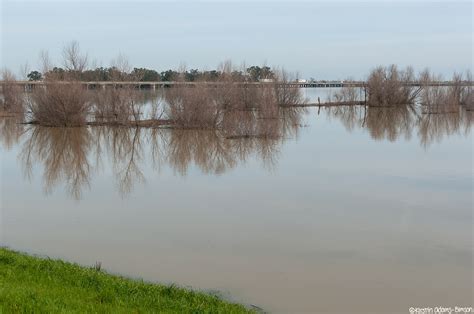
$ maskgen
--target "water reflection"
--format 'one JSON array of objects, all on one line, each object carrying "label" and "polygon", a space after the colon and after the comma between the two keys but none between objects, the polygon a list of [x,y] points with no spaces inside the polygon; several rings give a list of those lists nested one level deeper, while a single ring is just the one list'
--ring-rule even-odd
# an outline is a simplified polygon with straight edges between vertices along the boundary
[{"label": "water reflection", "polygon": [[459,106],[449,112],[435,112],[423,110],[418,110],[414,107],[408,106],[377,107],[369,106],[340,106],[326,108],[329,117],[334,118],[342,122],[346,129],[349,131],[359,128],[367,129],[373,139],[395,141],[400,138],[410,139],[415,131],[421,146],[427,148],[434,142],[438,142],[445,137],[456,134],[466,135],[470,132],[471,126],[474,121],[474,113]]},{"label": "water reflection", "polygon": [[[36,126],[25,128],[19,158],[27,178],[33,178],[35,165],[39,165],[43,172],[43,180],[46,193],[49,193],[63,181],[70,196],[79,200],[84,188],[89,187],[92,175],[97,175],[105,164],[110,164],[120,195],[126,195],[131,192],[136,183],[145,182],[144,168],[146,163],[150,162],[155,170],[159,171],[163,165],[168,165],[177,175],[186,176],[191,165],[196,165],[203,173],[217,175],[235,167],[240,163],[244,163],[251,157],[255,157],[261,161],[265,168],[274,169],[279,155],[279,148],[290,134],[294,137],[298,125],[287,122],[282,124],[283,119],[273,119],[264,127],[271,130],[274,136],[238,137],[227,137],[218,131],[208,130],[154,129],[119,127],[65,128],[51,128]],[[22,126],[10,121],[2,124],[8,131],[2,133],[2,140],[8,148],[20,141]]]},{"label": "water reflection", "polygon": [[140,167],[143,161],[144,155],[144,150],[143,141],[145,140],[144,131],[140,128],[114,128],[101,127],[90,129],[90,131],[93,135],[95,145],[93,154],[97,157],[95,159],[97,165],[103,164],[102,155],[105,154],[109,157],[120,193],[125,194],[130,193],[135,182],[143,182],[145,178],[143,172]]},{"label": "water reflection", "polygon": [[22,163],[25,174],[28,178],[32,178],[34,165],[37,163],[41,165],[43,169],[43,176],[45,192],[50,194],[54,187],[64,181],[70,195],[79,199],[83,187],[89,185],[90,180],[91,168],[88,156],[91,149],[92,137],[89,131],[83,128],[51,128],[35,127],[30,129],[26,132],[27,138],[24,143],[19,157]]},{"label": "water reflection", "polygon": [[[297,138],[305,112],[298,108],[282,109],[277,118],[263,119],[255,124],[255,113],[239,111],[235,113],[241,121],[249,121],[247,130],[245,123],[240,123],[240,128],[232,128],[233,133],[213,130],[191,130],[177,129],[112,127],[70,128],[48,128],[36,126],[26,126],[13,119],[0,119],[0,142],[7,151],[19,143],[21,149],[18,157],[27,178],[33,178],[36,164],[43,171],[44,192],[50,193],[57,187],[63,184],[71,198],[80,199],[83,191],[90,186],[93,176],[98,175],[104,169],[104,165],[110,165],[119,193],[123,196],[131,192],[136,184],[145,182],[146,176],[143,169],[149,164],[158,173],[165,164],[173,170],[176,175],[186,176],[192,166],[196,166],[203,174],[218,175],[245,163],[252,158],[259,160],[266,169],[273,170],[277,165],[283,143],[289,138]],[[421,146],[428,148],[432,143],[454,134],[468,134],[474,120],[472,112],[466,111],[459,107],[457,111],[442,114],[417,110],[409,106],[385,107],[351,106],[323,108],[324,113],[329,117],[341,121],[347,130],[351,131],[358,128],[367,129],[372,139],[394,141],[400,138],[410,139],[415,134]]]},{"label": "water reflection", "polygon": [[23,125],[20,124],[20,120],[13,118],[0,118],[0,142],[2,146],[5,150],[9,150],[13,148],[19,141],[24,129]]}]

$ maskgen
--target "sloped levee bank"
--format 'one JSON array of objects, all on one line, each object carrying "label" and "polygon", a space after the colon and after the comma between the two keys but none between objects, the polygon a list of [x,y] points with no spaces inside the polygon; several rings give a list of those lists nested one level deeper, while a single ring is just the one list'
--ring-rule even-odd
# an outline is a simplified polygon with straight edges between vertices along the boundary
[{"label": "sloped levee bank", "polygon": [[101,270],[101,265],[97,264],[93,267],[84,267],[59,260],[31,256],[0,247],[0,312],[10,313],[21,312],[46,312],[50,313],[67,312],[112,312],[116,313],[135,312],[213,313],[256,313],[242,305],[226,302],[216,296],[171,285],[153,284],[109,274]]}]

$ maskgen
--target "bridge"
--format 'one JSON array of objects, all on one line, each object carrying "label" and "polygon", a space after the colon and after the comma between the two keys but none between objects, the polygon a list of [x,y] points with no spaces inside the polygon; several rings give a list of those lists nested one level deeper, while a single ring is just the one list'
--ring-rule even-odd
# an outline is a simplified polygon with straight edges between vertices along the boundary
[{"label": "bridge", "polygon": [[[76,81],[73,83],[78,83],[89,89],[105,89],[108,87],[118,88],[125,87],[132,87],[140,89],[148,89],[155,90],[158,88],[166,88],[176,86],[185,86],[189,87],[206,85],[215,87],[229,84],[226,82],[194,82],[172,81],[122,81]],[[367,86],[367,82],[363,81],[312,81],[310,82],[234,82],[230,84],[241,86],[253,86],[257,87],[272,86],[276,85],[297,88],[331,88],[354,87],[363,88]],[[16,81],[11,83],[22,87],[26,90],[30,90],[38,86],[46,86],[52,84],[62,84],[67,85],[72,83],[69,81]],[[451,81],[439,81],[435,82],[430,82],[428,86],[453,86],[458,84]],[[419,87],[424,85],[420,82],[414,81],[404,84],[408,86]],[[461,86],[474,86],[474,81],[462,81]],[[3,85],[1,81],[0,85]]]},{"label": "bridge", "polygon": [[[205,82],[199,81],[195,82],[177,81],[86,81],[76,81],[73,83],[78,83],[83,85],[89,89],[112,87],[131,87],[147,89],[166,88],[176,86],[188,86],[188,87],[205,85],[210,86],[220,86],[230,84],[227,82]],[[366,83],[364,82],[353,82],[331,81],[320,81],[316,82],[232,82],[233,85],[246,86],[257,86],[255,87],[265,86],[284,85],[289,87],[312,88],[326,88],[350,86],[353,87],[364,87]],[[25,87],[26,89],[30,89],[36,86],[46,86],[52,84],[62,84],[67,85],[72,83],[69,81],[56,81],[52,82],[48,81],[15,81],[13,84]]]}]

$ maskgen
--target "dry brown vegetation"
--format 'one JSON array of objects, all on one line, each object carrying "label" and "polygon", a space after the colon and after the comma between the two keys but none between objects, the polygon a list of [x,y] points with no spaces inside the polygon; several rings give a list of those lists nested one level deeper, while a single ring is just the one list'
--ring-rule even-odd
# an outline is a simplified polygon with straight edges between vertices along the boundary
[{"label": "dry brown vegetation", "polygon": [[23,113],[24,107],[24,99],[21,87],[15,84],[16,78],[14,74],[8,70],[4,69],[1,74],[2,80],[1,84],[3,99],[0,99],[1,103],[0,112],[1,115],[5,115],[18,114]]},{"label": "dry brown vegetation", "polygon": [[241,77],[232,75],[235,71],[229,63],[224,63],[219,78],[215,84],[203,84],[190,87],[182,86],[174,87],[166,92],[166,105],[165,110],[166,118],[179,128],[216,129],[221,130],[227,138],[250,137],[277,137],[281,136],[278,126],[281,122],[281,109],[303,103],[303,99],[300,88],[286,86],[289,75],[285,71],[281,71],[280,79],[275,83],[258,85],[246,84]]},{"label": "dry brown vegetation", "polygon": [[[306,105],[301,89],[290,84],[296,78],[284,70],[275,70],[272,79],[261,84],[249,83],[241,70],[226,62],[220,66],[217,77],[202,76],[200,84],[190,86],[180,85],[166,89],[163,97],[151,102],[135,87],[113,86],[103,89],[87,90],[79,80],[82,72],[87,69],[87,55],[81,53],[78,44],[73,42],[63,50],[65,72],[54,71],[47,54],[42,54],[46,85],[36,87],[25,98],[22,90],[15,83],[15,78],[8,70],[2,73],[2,112],[21,112],[26,108],[29,121],[41,125],[30,128],[21,155],[27,173],[36,161],[44,165],[46,190],[50,191],[65,177],[71,195],[79,199],[83,187],[88,185],[91,173],[88,155],[95,154],[98,165],[104,153],[112,159],[120,191],[125,194],[130,192],[135,182],[144,180],[144,175],[140,167],[147,149],[151,149],[154,167],[166,162],[179,174],[185,175],[190,165],[195,164],[204,172],[219,174],[257,154],[268,168],[275,164],[283,137],[296,137],[306,110],[298,106]],[[424,147],[448,133],[469,132],[474,116],[465,110],[474,110],[472,88],[466,81],[472,82],[471,74],[454,76],[449,87],[432,86],[433,82],[443,79],[426,71],[416,77],[412,68],[401,70],[393,65],[388,67],[377,67],[369,75],[364,91],[358,87],[343,87],[331,97],[329,104],[336,103],[341,107],[328,108],[331,116],[340,119],[349,130],[358,127],[366,128],[374,139],[386,139],[393,141],[401,136],[408,138],[416,131]],[[11,119],[0,121],[1,139],[7,148],[20,140],[24,126]],[[113,64],[112,79],[119,84],[130,77],[121,74],[131,72],[126,58],[120,57]],[[176,80],[185,82],[186,69],[177,74]],[[94,128],[71,128],[86,125],[99,126]],[[155,128],[165,124],[172,129]],[[153,127],[146,131],[140,127]]]},{"label": "dry brown vegetation", "polygon": [[[466,110],[474,111],[474,96],[472,83],[467,86],[464,86],[461,92],[460,97],[460,101],[461,105],[465,106]],[[468,70],[465,79],[468,82],[472,82],[472,72]]]},{"label": "dry brown vegetation", "polygon": [[89,96],[81,84],[75,82],[71,82],[66,84],[53,83],[43,87],[37,88],[33,91],[27,105],[32,122],[45,126],[63,126],[65,127],[85,125],[91,104]]},{"label": "dry brown vegetation", "polygon": [[175,126],[182,128],[194,128],[211,129],[218,128],[220,123],[220,114],[223,109],[217,102],[212,92],[214,88],[206,86],[190,87],[181,86],[172,88],[166,93],[166,103],[167,103],[165,111],[166,117],[173,122]]},{"label": "dry brown vegetation", "polygon": [[[89,90],[79,81],[82,73],[87,67],[87,55],[81,53],[78,42],[72,42],[63,49],[63,61],[66,71],[58,71],[52,70],[52,64],[46,52],[42,54],[43,71],[48,74],[45,78],[45,85],[34,88],[29,96],[28,105],[30,122],[46,126],[83,126],[87,124],[103,125],[136,125],[140,119],[142,114],[140,101],[142,97],[139,92],[134,89],[120,86],[107,89]],[[115,73],[113,78],[117,81],[121,81],[120,73],[128,69],[128,63],[123,57],[119,57],[114,63]]]},{"label": "dry brown vegetation", "polygon": [[136,124],[140,121],[142,113],[142,96],[139,91],[128,87],[121,88],[114,88],[101,90],[91,91],[92,111],[96,122],[108,125],[127,125]]},{"label": "dry brown vegetation", "polygon": [[[245,67],[237,69],[229,62],[222,63],[211,83],[207,82],[191,86],[181,85],[167,89],[164,100],[160,105],[155,105],[146,117],[141,95],[134,87],[116,86],[104,89],[88,90],[81,85],[79,79],[87,67],[87,55],[81,53],[79,46],[75,41],[63,48],[63,64],[66,70],[53,68],[47,53],[42,53],[43,70],[45,74],[45,85],[33,89],[27,103],[28,115],[31,123],[47,126],[73,126],[96,125],[137,126],[155,127],[164,124],[181,129],[208,129],[221,130],[229,137],[263,137],[267,136],[278,137],[277,126],[270,127],[271,123],[267,121],[263,124],[263,120],[280,119],[279,112],[281,108],[304,103],[300,88],[288,86],[291,75],[284,70],[278,71],[275,75],[275,81],[259,86],[248,83],[248,77],[244,76]],[[126,58],[120,57],[112,63],[115,70],[113,79],[120,83],[124,78],[118,74],[131,72]],[[176,80],[184,81],[188,71],[184,69],[176,74]],[[206,80],[206,75],[199,79]],[[272,123],[278,125],[278,121]]]},{"label": "dry brown vegetation", "polygon": [[[156,127],[164,125],[182,129],[204,129],[219,130],[226,138],[255,137],[265,137],[276,138],[282,136],[281,124],[299,123],[283,119],[290,112],[282,109],[308,105],[300,89],[294,84],[296,77],[282,69],[235,67],[229,62],[224,62],[216,71],[206,72],[213,77],[203,75],[193,76],[193,85],[182,84],[167,89],[162,102],[152,104],[152,110],[148,110],[141,93],[134,87],[120,86],[120,82],[131,79],[139,81],[140,69],[132,70],[126,58],[120,56],[112,62],[110,78],[119,85],[103,89],[88,90],[80,81],[88,68],[88,55],[82,53],[77,42],[72,42],[63,49],[63,65],[65,69],[53,67],[47,53],[41,54],[45,84],[33,89],[25,102],[23,94],[14,83],[15,78],[7,70],[3,74],[3,112],[20,111],[26,107],[28,122],[48,126],[60,126],[65,127],[91,125],[102,125],[140,127]],[[410,66],[400,71],[395,64],[387,67],[380,66],[371,71],[364,88],[345,86],[331,96],[329,102],[321,105],[366,105],[374,107],[408,106],[408,110],[415,111],[414,105],[420,100],[428,112],[453,112],[459,104],[470,110],[474,109],[472,87],[466,85],[463,77],[457,74],[453,77],[451,87],[431,86],[433,82],[441,79],[425,71],[417,77]],[[183,83],[189,82],[190,70],[183,69],[179,72],[172,71],[174,79]],[[247,70],[257,68],[266,73],[261,76],[265,81],[255,85],[258,80],[250,75]],[[472,81],[472,76],[468,74],[466,81]]]},{"label": "dry brown vegetation", "polygon": [[280,70],[275,71],[277,84],[274,85],[275,89],[275,95],[277,103],[282,106],[291,106],[303,104],[305,103],[305,99],[303,99],[300,88],[292,86],[288,84],[296,79],[289,73],[283,69]]},{"label": "dry brown vegetation", "polygon": [[[283,119],[282,112],[292,111],[301,113],[305,111],[294,107],[287,110],[278,103],[275,93],[275,87],[270,85],[258,87],[252,86],[232,85],[225,83],[223,87],[199,86],[190,88],[184,87],[171,88],[166,94],[165,114],[167,119],[172,122],[174,126],[181,128],[206,129],[216,129],[222,131],[228,138],[247,137],[281,137],[279,126]],[[246,98],[250,93],[253,98]]]},{"label": "dry brown vegetation", "polygon": [[46,85],[37,87],[33,89],[27,102],[27,106],[30,122],[46,126],[59,126],[68,127],[85,125],[91,106],[91,100],[88,92],[77,79],[77,74],[85,69],[87,62],[87,57],[81,54],[77,42],[72,42],[63,49],[63,61],[66,67],[69,71],[65,73],[59,73],[52,71],[52,64],[47,53],[43,52],[41,55],[43,70],[44,73],[48,72],[49,74],[45,79]]},{"label": "dry brown vegetation", "polygon": [[[340,105],[356,105],[365,104],[364,99],[365,101],[365,91],[363,91],[363,88],[357,87],[348,86],[344,86],[337,91],[329,95],[327,105],[335,104]],[[349,82],[352,79],[348,79]]]},{"label": "dry brown vegetation", "polygon": [[422,72],[416,77],[412,68],[408,67],[404,70],[400,70],[394,65],[386,67],[380,66],[372,70],[364,87],[344,86],[330,96],[324,106],[344,105],[367,105],[373,107],[383,107],[406,106],[414,111],[414,105],[421,104],[425,112],[438,113],[444,113],[457,111],[459,106],[463,106],[470,111],[473,107],[472,76],[469,71],[466,76],[455,73],[450,81],[448,86],[444,85],[438,85],[439,82],[444,82],[443,76],[431,74],[428,69]]},{"label": "dry brown vegetation", "polygon": [[423,91],[421,97],[421,102],[424,112],[431,113],[431,114],[442,113],[456,112],[459,110],[458,106],[463,106],[468,110],[473,110],[474,108],[472,86],[463,84],[464,81],[471,82],[472,78],[470,71],[464,78],[462,74],[454,74],[451,81],[452,85],[450,86],[432,86],[430,83],[434,81],[442,81],[442,77],[439,75],[433,75],[426,69],[421,76],[421,81],[423,85]]},{"label": "dry brown vegetation", "polygon": [[[144,95],[138,90],[131,86],[115,86],[108,88],[97,89],[91,92],[91,99],[92,103],[91,114],[93,117],[93,125],[137,126],[142,122],[143,106],[146,100]],[[127,59],[122,54],[111,62],[115,70],[112,74],[112,79],[116,82],[121,82],[127,79],[123,74],[130,72],[130,66]],[[150,118],[159,118],[154,115]]]},{"label": "dry brown vegetation", "polygon": [[415,99],[421,91],[421,87],[412,86],[411,83],[415,83],[417,79],[416,79],[413,68],[408,67],[404,70],[399,70],[395,64],[388,67],[377,67],[371,72],[367,80],[367,86],[366,86],[368,95],[367,104],[371,106],[382,106],[405,105],[414,103]]}]

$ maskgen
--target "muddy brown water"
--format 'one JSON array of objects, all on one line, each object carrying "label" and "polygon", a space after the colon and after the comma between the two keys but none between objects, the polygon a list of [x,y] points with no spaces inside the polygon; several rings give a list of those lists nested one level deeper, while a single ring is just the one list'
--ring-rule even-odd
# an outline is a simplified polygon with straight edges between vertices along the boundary
[{"label": "muddy brown water", "polygon": [[257,306],[274,313],[339,313],[343,312],[406,313],[410,307],[471,306],[473,291],[473,158],[472,113],[461,111],[456,113],[417,116],[410,112],[380,108],[343,107],[326,109],[309,108],[298,126],[290,128],[282,138],[226,139],[214,132],[173,130],[103,128],[61,129],[21,126],[6,118],[0,119],[1,184],[0,244],[16,250],[59,258],[91,266],[99,260],[107,271],[156,282],[171,283],[206,291],[217,291],[227,299]]}]

